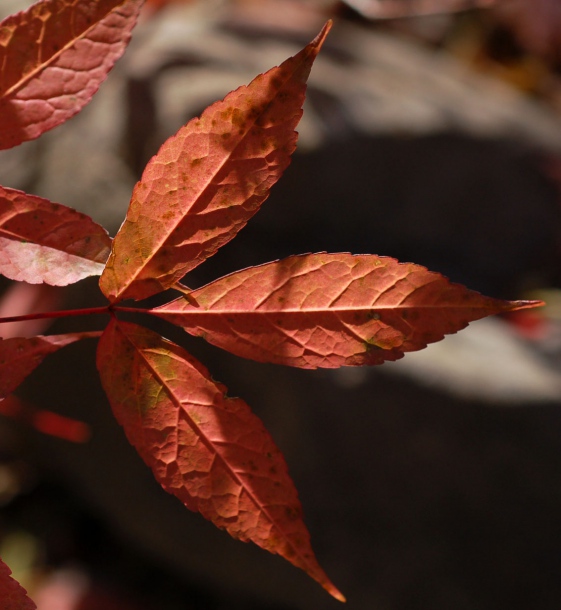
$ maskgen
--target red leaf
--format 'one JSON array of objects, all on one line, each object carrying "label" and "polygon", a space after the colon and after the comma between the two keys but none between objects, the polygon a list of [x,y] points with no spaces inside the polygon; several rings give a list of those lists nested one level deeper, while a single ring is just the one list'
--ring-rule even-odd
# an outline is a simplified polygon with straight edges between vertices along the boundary
[{"label": "red leaf", "polygon": [[[0,318],[38,313],[58,308],[61,303],[62,291],[54,287],[44,284],[31,284],[20,282],[13,282],[0,299]],[[16,337],[29,337],[43,333],[53,322],[53,318],[41,318],[0,324],[0,338],[6,339]]]},{"label": "red leaf", "polygon": [[99,275],[102,271],[111,247],[111,239],[104,228],[85,215],[67,207],[33,195],[29,195],[21,191],[0,186],[0,272],[11,279],[31,283],[45,283],[58,286],[71,284],[91,275]]},{"label": "red leaf", "polygon": [[36,137],[69,119],[87,104],[116,61],[124,52],[143,0],[92,0],[77,2],[73,0],[42,0],[26,10],[5,19],[0,25],[0,149],[9,148]]},{"label": "red leaf", "polygon": [[140,182],[135,186],[126,219],[114,241],[111,255],[100,280],[101,290],[113,302],[127,298],[141,299],[168,288],[235,236],[257,210],[290,162],[290,154],[295,150],[297,135],[294,130],[301,117],[307,79],[313,63],[331,26],[328,22],[316,39],[295,56],[255,79],[246,87],[241,87],[205,110],[201,117],[193,119],[166,142],[147,166]]},{"label": "red leaf", "polygon": [[4,610],[36,610],[36,604],[29,599],[26,591],[11,575],[12,573],[9,567],[0,559],[0,607]]},{"label": "red leaf", "polygon": [[371,365],[401,358],[405,352],[417,350],[465,327],[470,322],[492,314],[541,305],[541,301],[503,301],[483,296],[460,285],[451,283],[443,276],[411,263],[400,263],[394,259],[372,255],[330,254],[322,253],[298,256],[233,273],[192,292],[188,300],[182,297],[150,312],[181,326],[187,331],[235,354],[256,360],[309,368],[351,365]]},{"label": "red leaf", "polygon": [[72,442],[77,443],[83,443],[88,441],[91,435],[89,426],[84,422],[63,416],[48,410],[40,409],[12,394],[0,400],[0,414],[18,420],[23,421],[44,434],[52,436]]},{"label": "red leaf", "polygon": [[301,518],[301,507],[283,457],[261,422],[241,399],[226,397],[226,387],[211,380],[208,371],[183,349],[145,328],[113,319],[99,341],[97,363],[102,382],[116,418],[123,427],[129,440],[153,471],[156,478],[166,491],[175,495],[191,510],[197,511],[235,538],[253,542],[270,552],[277,553],[305,571],[337,599],[344,599],[319,566],[310,547],[309,536]]},{"label": "red leaf", "polygon": [[101,332],[93,331],[94,332],[71,333],[59,335],[43,336],[38,336],[30,338],[15,338],[0,340],[0,398],[4,398],[18,387],[23,381],[44,359],[48,355],[67,345],[82,339],[100,336]]}]

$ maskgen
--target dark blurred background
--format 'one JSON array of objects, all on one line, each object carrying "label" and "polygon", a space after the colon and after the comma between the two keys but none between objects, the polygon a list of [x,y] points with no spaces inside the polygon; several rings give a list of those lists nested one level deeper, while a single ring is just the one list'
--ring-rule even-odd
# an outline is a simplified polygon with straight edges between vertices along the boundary
[{"label": "dark blurred background", "polygon": [[[80,209],[115,232],[124,216],[133,186],[147,161],[169,135],[215,100],[296,52],[315,35],[327,17],[335,17],[335,26],[312,71],[297,156],[261,210],[237,238],[184,280],[193,288],[230,271],[293,254],[325,250],[386,255],[425,265],[490,296],[513,299],[545,296],[550,305],[540,313],[483,321],[401,361],[368,370],[303,371],[240,360],[159,321],[144,321],[189,350],[262,418],[288,460],[319,561],[348,599],[348,610],[494,610],[498,608],[556,610],[561,606],[561,328],[559,321],[561,206],[561,10],[556,0],[485,2],[489,7],[449,13],[468,2],[239,0],[235,2],[150,2],[130,47],[90,105],[70,122],[34,141],[0,154],[0,182]],[[341,607],[306,576],[277,557],[231,539],[162,491],[115,424],[95,372],[95,342],[75,344],[49,357],[28,379],[18,395],[33,406],[83,421],[92,435],[87,442],[71,442],[40,433],[22,421],[4,418],[0,423],[0,554],[37,601],[39,610],[309,610]],[[55,293],[65,297],[58,307],[93,306],[104,303],[94,278]],[[101,328],[102,319],[57,320],[48,333]],[[9,0],[5,12],[29,3]]]}]

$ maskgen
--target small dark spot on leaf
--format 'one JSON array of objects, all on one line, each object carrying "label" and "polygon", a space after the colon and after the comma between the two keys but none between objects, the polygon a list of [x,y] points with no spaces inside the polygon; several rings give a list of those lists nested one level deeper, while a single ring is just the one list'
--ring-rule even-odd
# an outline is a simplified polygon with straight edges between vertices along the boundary
[{"label": "small dark spot on leaf", "polygon": [[293,521],[299,519],[300,515],[298,510],[294,508],[288,507],[286,507],[285,511],[285,515],[288,520],[292,520]]}]

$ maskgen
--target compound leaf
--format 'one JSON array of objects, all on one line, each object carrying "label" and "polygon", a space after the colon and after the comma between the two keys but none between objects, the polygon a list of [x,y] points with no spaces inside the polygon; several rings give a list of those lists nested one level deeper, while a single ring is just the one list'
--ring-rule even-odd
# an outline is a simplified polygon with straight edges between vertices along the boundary
[{"label": "compound leaf", "polygon": [[8,17],[0,23],[0,149],[10,148],[38,136],[69,119],[87,104],[126,47],[143,0],[91,0],[78,2],[74,0],[41,0],[26,10]]},{"label": "compound leaf", "polygon": [[111,239],[106,230],[87,216],[63,205],[13,189],[0,187],[0,273],[14,280],[32,283],[45,283],[57,286],[68,285],[89,276],[101,274],[111,248]]},{"label": "compound leaf", "polygon": [[28,338],[20,338],[0,339],[0,399],[5,397],[16,389],[24,380],[44,359],[48,355],[76,341],[87,338],[97,337],[102,333],[95,331],[91,332],[71,333],[66,334],[46,336],[39,336]]},{"label": "compound leaf", "polygon": [[112,319],[98,345],[97,366],[114,413],[130,441],[150,468],[163,488],[176,496],[191,510],[198,512],[237,539],[253,542],[272,553],[277,553],[305,571],[337,599],[343,599],[316,561],[310,545],[309,535],[301,517],[301,506],[282,455],[261,422],[241,399],[226,397],[226,387],[213,381],[204,367],[183,349],[144,327]]},{"label": "compound leaf", "polygon": [[301,117],[307,79],[313,63],[330,28],[329,22],[317,37],[299,53],[279,66],[257,77],[247,86],[241,87],[205,110],[201,116],[192,120],[164,143],[157,155],[149,162],[140,181],[135,186],[126,219],[114,240],[110,257],[100,280],[100,287],[109,300],[114,302],[127,298],[142,299],[170,287],[236,235],[256,212],[288,165],[296,144],[297,135],[294,130]]},{"label": "compound leaf", "polygon": [[372,255],[330,254],[320,253],[292,257],[233,273],[160,307],[152,309],[151,313],[183,327],[186,331],[235,354],[256,360],[306,368],[372,365],[401,358],[405,352],[417,350],[467,326],[469,322],[497,313],[538,306],[541,301],[503,301],[483,296],[413,263],[400,263],[394,259]]}]

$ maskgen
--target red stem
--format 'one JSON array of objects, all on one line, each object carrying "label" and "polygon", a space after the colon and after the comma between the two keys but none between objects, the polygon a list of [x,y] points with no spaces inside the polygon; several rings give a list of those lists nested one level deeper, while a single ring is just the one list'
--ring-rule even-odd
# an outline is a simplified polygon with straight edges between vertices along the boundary
[{"label": "red stem", "polygon": [[80,309],[33,313],[24,315],[7,317],[0,318],[0,323],[16,322],[39,319],[50,318],[70,317],[73,316],[90,315],[110,313],[111,309],[110,305],[101,307]]},{"label": "red stem", "polygon": [[111,308],[111,311],[116,311],[128,313],[148,313],[150,310],[145,309],[141,308],[127,307],[119,306],[115,306]]},{"label": "red stem", "polygon": [[150,310],[140,308],[126,307],[108,305],[100,307],[46,312],[32,313],[23,315],[0,318],[0,324],[5,323],[50,318],[57,318],[78,316],[104,314],[111,314],[116,311],[135,313],[146,313]]}]

